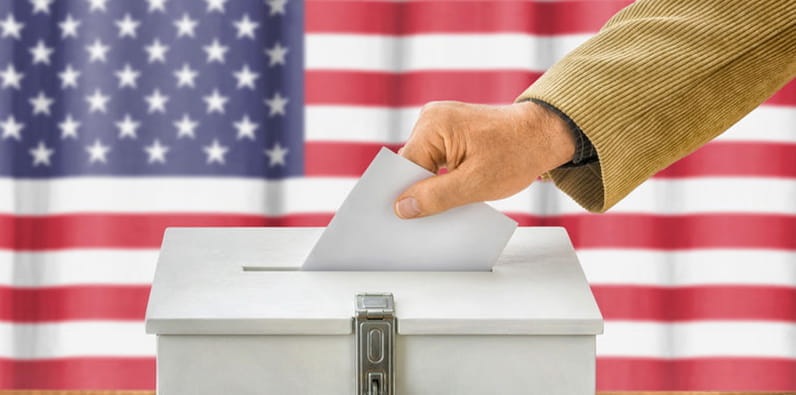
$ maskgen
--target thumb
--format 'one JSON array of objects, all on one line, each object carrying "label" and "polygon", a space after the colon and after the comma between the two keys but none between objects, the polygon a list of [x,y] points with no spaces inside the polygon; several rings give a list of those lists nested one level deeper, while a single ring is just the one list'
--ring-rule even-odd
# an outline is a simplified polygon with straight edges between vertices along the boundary
[{"label": "thumb", "polygon": [[395,201],[394,210],[397,216],[404,219],[423,217],[440,213],[449,209],[476,201],[470,191],[467,172],[461,169],[457,169],[445,174],[433,176],[416,183],[404,191]]}]

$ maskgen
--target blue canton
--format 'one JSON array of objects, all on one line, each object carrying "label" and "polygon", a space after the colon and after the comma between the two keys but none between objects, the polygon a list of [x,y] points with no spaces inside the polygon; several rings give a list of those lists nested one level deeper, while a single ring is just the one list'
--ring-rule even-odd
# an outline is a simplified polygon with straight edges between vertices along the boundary
[{"label": "blue canton", "polygon": [[303,175],[303,1],[295,0],[4,0],[0,2],[0,177],[35,178],[89,175],[150,176],[168,175],[231,176],[275,178]]}]

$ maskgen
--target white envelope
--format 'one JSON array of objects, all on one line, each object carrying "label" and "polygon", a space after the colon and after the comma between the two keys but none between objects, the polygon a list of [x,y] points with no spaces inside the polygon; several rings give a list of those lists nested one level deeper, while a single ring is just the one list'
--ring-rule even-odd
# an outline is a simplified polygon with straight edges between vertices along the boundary
[{"label": "white envelope", "polygon": [[453,209],[437,215],[416,219],[400,219],[394,213],[393,207],[395,199],[408,187],[420,180],[430,177],[432,173],[383,147],[345,200],[305,261],[302,270],[353,271],[490,271],[517,226],[516,222],[484,203],[471,204]]}]

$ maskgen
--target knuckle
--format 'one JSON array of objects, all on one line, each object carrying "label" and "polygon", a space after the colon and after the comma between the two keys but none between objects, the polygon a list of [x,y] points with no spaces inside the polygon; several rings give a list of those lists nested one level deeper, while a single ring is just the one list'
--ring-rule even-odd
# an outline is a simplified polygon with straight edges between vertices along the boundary
[{"label": "knuckle", "polygon": [[448,113],[455,109],[461,103],[453,101],[431,101],[423,105],[420,110],[420,115],[441,114]]},{"label": "knuckle", "polygon": [[439,102],[433,101],[432,102],[428,102],[423,105],[420,110],[420,115],[422,116],[426,116],[430,113],[434,112],[435,111],[439,108]]}]

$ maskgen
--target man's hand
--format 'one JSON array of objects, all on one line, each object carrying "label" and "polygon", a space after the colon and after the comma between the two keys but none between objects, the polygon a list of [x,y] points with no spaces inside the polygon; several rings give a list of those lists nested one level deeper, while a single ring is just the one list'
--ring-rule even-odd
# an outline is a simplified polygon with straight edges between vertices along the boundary
[{"label": "man's hand", "polygon": [[574,137],[564,121],[548,110],[532,102],[519,103],[503,106],[491,106],[452,102],[433,102],[424,106],[407,143],[399,152],[404,157],[435,173],[446,167],[449,173],[431,177],[415,184],[401,194],[395,202],[395,213],[402,218],[412,218],[432,215],[468,203],[505,198],[518,192],[530,185],[538,176],[571,160],[575,149]]}]

